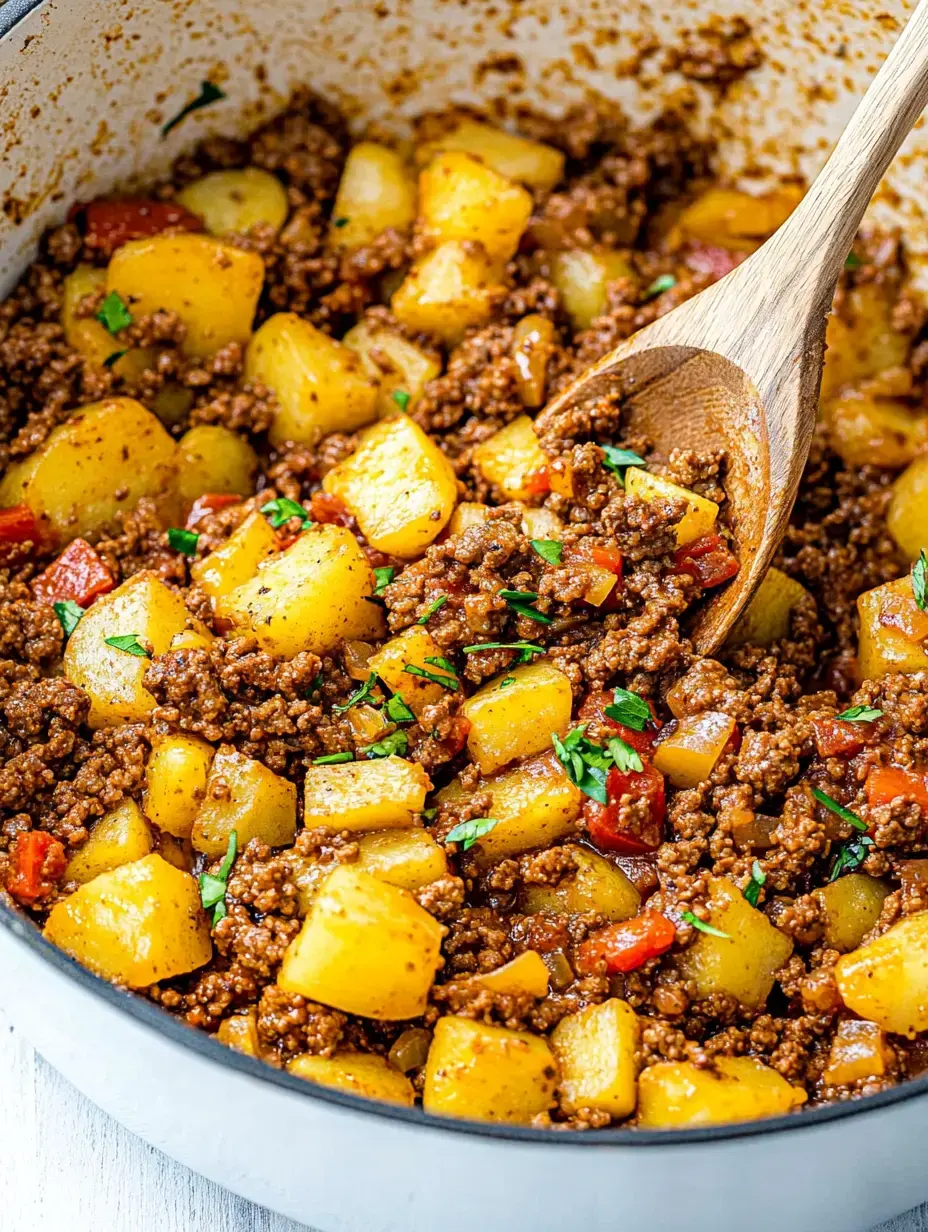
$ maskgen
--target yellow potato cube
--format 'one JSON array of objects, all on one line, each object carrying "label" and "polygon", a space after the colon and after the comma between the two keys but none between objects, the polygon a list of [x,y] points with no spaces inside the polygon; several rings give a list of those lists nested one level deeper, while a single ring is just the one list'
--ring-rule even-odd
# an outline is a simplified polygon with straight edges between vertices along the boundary
[{"label": "yellow potato cube", "polygon": [[916,605],[910,576],[877,587],[860,595],[857,602],[860,623],[857,662],[858,675],[861,680],[878,679],[890,673],[913,673],[928,670],[928,650],[925,645],[928,634],[928,614],[921,612]]},{"label": "yellow potato cube", "polygon": [[448,871],[447,861],[443,847],[423,828],[414,828],[359,834],[358,841],[359,854],[357,866],[372,875],[402,889],[412,892],[446,875]]},{"label": "yellow potato cube", "polygon": [[812,896],[819,902],[824,918],[824,941],[829,948],[846,952],[856,949],[863,938],[876,924],[880,916],[884,900],[890,889],[877,879],[863,873],[849,873],[826,885],[812,891]]},{"label": "yellow potato cube", "polygon": [[278,540],[266,517],[257,512],[249,515],[222,546],[190,565],[191,578],[215,601],[231,593],[254,577],[260,565],[278,550]]},{"label": "yellow potato cube", "polygon": [[217,1038],[219,1042],[236,1051],[252,1057],[261,1057],[262,1049],[257,1030],[256,1011],[252,1009],[243,1014],[237,1014],[225,1019],[220,1023],[217,1033]]},{"label": "yellow potato cube", "polygon": [[727,642],[729,648],[749,644],[767,647],[789,635],[791,612],[808,596],[808,592],[802,585],[780,570],[771,566],[765,575],[747,608],[738,620]]},{"label": "yellow potato cube", "polygon": [[309,1054],[294,1057],[287,1065],[288,1072],[301,1078],[369,1099],[379,1100],[411,1107],[415,1101],[414,1088],[407,1077],[388,1063],[387,1059],[379,1055],[345,1052],[340,1052],[331,1057]]},{"label": "yellow potato cube", "polygon": [[406,672],[406,666],[417,666],[433,673],[446,674],[426,662],[427,658],[441,658],[444,652],[424,627],[414,625],[388,641],[380,649],[369,661],[369,667],[393,692],[398,694],[418,717],[426,708],[439,702],[447,691],[442,685]]},{"label": "yellow potato cube", "polygon": [[372,628],[372,619],[380,614],[368,600],[373,591],[373,575],[367,558],[349,530],[333,525],[317,525],[305,530],[285,552],[277,553],[260,566],[253,578],[229,593],[221,595],[216,604],[216,613],[230,620],[235,627],[253,634],[264,649],[283,658],[291,658],[305,649],[322,655],[333,649],[345,638],[363,637]]},{"label": "yellow potato cube", "polygon": [[887,527],[903,554],[910,560],[916,560],[922,548],[928,549],[928,453],[921,455],[911,462],[894,483],[886,519]]},{"label": "yellow potato cube", "polygon": [[915,413],[903,400],[849,393],[824,403],[822,407],[822,417],[828,429],[832,448],[851,467],[870,465],[899,469],[909,464],[928,444],[928,416]]},{"label": "yellow potato cube", "polygon": [[287,949],[278,978],[279,987],[350,1013],[381,1020],[400,1020],[416,1017],[425,1010],[429,991],[441,960],[440,945],[445,929],[406,892],[357,868],[342,864],[332,872],[317,893],[301,931]]},{"label": "yellow potato cube", "polygon": [[548,995],[549,977],[548,969],[540,955],[534,951],[526,950],[510,961],[488,973],[480,974],[473,977],[475,981],[486,988],[503,995],[516,996],[526,994],[540,999]]},{"label": "yellow potato cube", "polygon": [[146,780],[143,808],[146,815],[162,832],[181,838],[189,838],[200,807],[206,795],[207,779],[214,752],[212,746],[198,737],[180,733],[153,738],[152,750],[146,769]]},{"label": "yellow potato cube", "polygon": [[710,882],[710,924],[725,933],[725,937],[699,932],[693,944],[678,956],[678,966],[683,977],[694,984],[697,997],[706,998],[716,993],[728,993],[747,1007],[758,1009],[764,1006],[775,982],[776,972],[788,961],[793,949],[793,941],[771,924],[764,913],[751,906],[735,884],[723,877],[711,877]]},{"label": "yellow potato cube", "polygon": [[556,1061],[546,1041],[536,1035],[493,1026],[458,1017],[442,1017],[436,1024],[426,1066],[423,1105],[426,1112],[440,1115],[524,1124],[553,1106],[558,1073]]},{"label": "yellow potato cube", "polygon": [[90,404],[72,413],[66,422],[53,429],[42,445],[22,461],[9,466],[0,483],[0,505],[9,506],[24,502],[62,541],[84,536],[93,539],[106,529],[117,527],[120,516],[133,510],[141,497],[164,497],[173,485],[177,446],[154,415],[135,399],[119,397]]},{"label": "yellow potato cube", "polygon": [[412,410],[429,381],[440,375],[442,366],[435,354],[410,341],[397,331],[360,322],[345,334],[342,343],[358,354],[367,378],[379,384],[378,409],[380,416],[395,415],[398,407],[405,411]]},{"label": "yellow potato cube", "polygon": [[207,231],[214,236],[245,234],[254,227],[263,226],[279,232],[289,213],[287,192],[280,180],[273,174],[255,167],[241,169],[218,170],[209,173],[185,186],[176,196],[177,202],[201,218]]},{"label": "yellow potato cube", "polygon": [[548,459],[540,447],[531,418],[525,415],[517,418],[476,447],[472,458],[484,479],[497,486],[502,494],[509,500],[522,500],[546,491]]},{"label": "yellow potato cube", "polygon": [[560,1070],[560,1107],[569,1115],[583,1108],[593,1108],[619,1118],[626,1117],[634,1111],[637,1097],[637,1053],[640,1037],[640,1023],[637,1015],[627,1003],[615,997],[563,1018],[552,1033],[550,1043]]},{"label": "yellow potato cube", "polygon": [[490,318],[494,294],[501,284],[501,271],[481,249],[456,241],[445,242],[417,262],[391,298],[391,309],[398,320],[412,330],[432,335],[449,345],[457,344],[469,326],[484,325]]},{"label": "yellow potato cube", "polygon": [[882,1030],[875,1023],[846,1019],[839,1022],[831,1047],[823,1078],[826,1085],[850,1085],[859,1081],[883,1076],[894,1060],[894,1055]]},{"label": "yellow potato cube", "polygon": [[638,467],[628,467],[625,478],[626,494],[647,503],[674,502],[685,501],[686,511],[674,527],[678,546],[683,546],[714,531],[719,508],[716,503],[650,472]]},{"label": "yellow potato cube", "polygon": [[[106,271],[94,266],[80,265],[63,279],[61,321],[66,341],[83,355],[87,361],[99,368],[106,366],[116,375],[125,379],[134,379],[145,368],[154,366],[154,353],[152,349],[135,347],[128,350],[115,338],[95,316],[78,316],[78,310],[83,300],[89,295],[103,291],[106,283]],[[115,354],[120,354],[120,358],[105,363]]]},{"label": "yellow potato cube", "polygon": [[508,261],[514,254],[532,211],[532,196],[524,189],[468,153],[450,151],[437,155],[419,176],[419,226],[423,235],[437,244],[450,241],[481,243],[491,260]]},{"label": "yellow potato cube", "polygon": [[177,454],[177,490],[183,501],[189,505],[206,493],[235,494],[248,497],[253,491],[258,459],[254,450],[242,436],[220,425],[201,424],[193,427],[179,439]]},{"label": "yellow potato cube", "polygon": [[457,498],[457,482],[452,465],[432,438],[407,416],[400,416],[382,421],[363,432],[356,451],[327,473],[323,481],[323,490],[341,498],[355,518],[369,544],[380,551],[408,559],[420,555],[442,531],[450,518]]},{"label": "yellow potato cube", "polygon": [[140,859],[149,854],[152,848],[151,832],[136,803],[132,799],[127,799],[94,824],[87,840],[69,860],[65,873],[65,880],[85,884],[100,874]]},{"label": "yellow potato cube", "polygon": [[87,968],[112,981],[137,989],[196,969],[208,962],[212,953],[209,925],[201,908],[199,888],[194,877],[175,868],[155,853],[101,874],[58,903],[50,912],[43,934]]},{"label": "yellow potato cube", "polygon": [[699,1068],[691,1062],[660,1062],[645,1069],[638,1079],[638,1123],[639,1128],[658,1129],[689,1128],[751,1120],[788,1113],[804,1103],[808,1097],[801,1088],[793,1086],[776,1071],[756,1059],[747,1057],[718,1057],[713,1069]]},{"label": "yellow potato cube", "polygon": [[575,331],[587,330],[596,319],[606,313],[609,307],[608,294],[609,284],[620,279],[635,278],[634,271],[627,257],[619,252],[607,250],[574,249],[550,254],[550,279],[559,292],[566,312]]},{"label": "yellow potato cube", "polygon": [[174,635],[183,630],[190,619],[181,596],[170,589],[150,570],[135,575],[112,592],[100,597],[81,620],[69,639],[63,658],[63,674],[74,684],[86,691],[90,699],[89,725],[94,728],[142,720],[155,705],[155,700],[143,685],[143,678],[149,666],[149,659],[108,644],[107,639],[133,635],[156,655],[166,653]]},{"label": "yellow potato cube", "polygon": [[555,350],[555,325],[550,319],[534,313],[521,318],[513,330],[511,349],[518,373],[517,380],[521,400],[526,407],[540,407],[545,401],[546,374],[548,362]]},{"label": "yellow potato cube", "polygon": [[466,116],[460,116],[443,132],[418,145],[415,158],[420,165],[428,163],[441,151],[462,151],[476,156],[489,167],[512,180],[519,181],[537,189],[550,190],[563,176],[565,157],[562,152],[546,144],[513,134]]},{"label": "yellow potato cube", "polygon": [[422,765],[395,756],[375,760],[310,766],[306,771],[304,794],[304,822],[307,826],[324,825],[351,832],[404,828],[414,825],[424,806],[431,783]]},{"label": "yellow potato cube", "polygon": [[554,886],[526,885],[520,896],[520,908],[527,913],[545,912],[565,915],[596,912],[611,922],[630,919],[639,914],[642,896],[623,870],[604,857],[586,848],[570,844],[564,847],[573,857],[577,867],[575,873],[566,876]]},{"label": "yellow potato cube", "polygon": [[484,776],[518,758],[525,758],[550,747],[552,733],[562,737],[567,733],[572,709],[572,691],[568,678],[546,658],[508,669],[505,675],[515,678],[503,691],[499,686],[501,677],[491,679],[469,698],[462,708],[462,714],[471,724],[467,742],[468,751]]},{"label": "yellow potato cube", "polygon": [[323,436],[335,431],[350,432],[377,418],[378,387],[368,377],[356,353],[328,336],[294,313],[282,312],[269,317],[254,334],[246,352],[245,380],[268,386],[276,396],[279,408],[269,431],[270,442],[276,446],[288,442],[314,444]]},{"label": "yellow potato cube", "polygon": [[694,787],[708,779],[735,729],[735,720],[721,712],[706,711],[677,720],[675,730],[657,745],[653,758],[654,767],[667,776],[673,786],[681,789]]},{"label": "yellow potato cube", "polygon": [[835,978],[841,997],[848,1009],[888,1031],[912,1037],[928,1028],[928,910],[903,918],[880,936],[839,959],[835,967]]},{"label": "yellow potato cube", "polygon": [[335,249],[352,250],[369,244],[388,228],[404,231],[411,227],[416,213],[416,185],[400,154],[389,147],[365,140],[351,146],[342,172],[332,213],[329,241]]},{"label": "yellow potato cube", "polygon": [[709,189],[684,210],[678,220],[678,227],[687,237],[712,245],[717,245],[736,251],[751,253],[784,222],[804,195],[798,186],[786,185],[768,193],[756,196],[742,191],[718,188]]},{"label": "yellow potato cube", "polygon": [[829,315],[826,331],[826,350],[820,396],[823,402],[830,400],[842,388],[858,384],[887,370],[899,367],[906,363],[911,345],[911,336],[901,333],[893,327],[893,316],[898,288],[892,283],[870,281],[850,288],[844,294],[840,312]]},{"label": "yellow potato cube", "polygon": [[108,265],[106,290],[118,292],[136,319],[160,310],[176,313],[186,329],[182,351],[194,358],[211,356],[231,342],[246,343],[251,333],[252,322],[265,275],[262,257],[202,234],[164,234],[127,242],[116,250]]},{"label": "yellow potato cube", "polygon": [[557,539],[561,538],[564,530],[564,525],[558,515],[543,507],[523,507],[522,526],[523,533],[529,538],[542,539],[548,538]]},{"label": "yellow potato cube", "polygon": [[208,649],[215,639],[213,634],[205,629],[201,630],[187,629],[175,635],[171,640],[169,650],[181,649]]},{"label": "yellow potato cube", "polygon": [[296,833],[297,799],[296,785],[271,771],[259,761],[250,758],[224,745],[216,753],[209,770],[204,797],[196,816],[191,835],[193,849],[216,857],[225,854],[232,831],[236,831],[238,848],[242,850],[254,838],[273,847],[292,846]]}]

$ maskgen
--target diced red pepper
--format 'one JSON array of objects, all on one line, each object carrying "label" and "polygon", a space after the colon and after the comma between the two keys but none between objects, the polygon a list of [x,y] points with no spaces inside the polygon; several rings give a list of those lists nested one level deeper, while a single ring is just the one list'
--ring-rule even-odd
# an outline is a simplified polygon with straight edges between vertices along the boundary
[{"label": "diced red pepper", "polygon": [[623,557],[618,548],[607,546],[592,546],[586,549],[593,563],[613,573],[618,577],[622,577]]},{"label": "diced red pepper", "polygon": [[738,753],[741,747],[743,740],[742,732],[739,726],[735,725],[722,751],[722,755],[729,753]]},{"label": "diced red pepper", "polygon": [[203,231],[203,222],[199,217],[174,202],[128,197],[113,199],[102,199],[74,207],[69,215],[70,220],[83,220],[84,239],[87,246],[109,258],[120,246],[130,241],[150,237],[172,227],[190,232]]},{"label": "diced red pepper", "polygon": [[21,543],[29,541],[36,542],[40,539],[41,533],[37,520],[31,509],[25,503],[11,507],[0,509],[0,543]]},{"label": "diced red pepper", "polygon": [[315,522],[338,525],[353,530],[357,527],[356,520],[340,497],[320,490],[313,493],[310,499],[310,516]]},{"label": "diced red pepper", "polygon": [[872,807],[888,804],[895,800],[900,799],[916,803],[928,814],[928,774],[893,766],[873,767],[868,774],[865,786],[868,804]]},{"label": "diced red pepper", "polygon": [[242,497],[232,494],[213,494],[203,494],[194,502],[187,517],[186,524],[186,529],[192,529],[207,516],[220,510],[242,502]]},{"label": "diced red pepper", "polygon": [[11,864],[7,882],[7,889],[12,896],[24,902],[34,902],[49,895],[65,871],[66,859],[63,845],[51,835],[40,829],[19,834],[11,849]]},{"label": "diced red pepper", "polygon": [[596,606],[598,611],[605,613],[616,610],[621,604],[623,559],[620,551],[616,548],[608,546],[588,546],[582,543],[576,547],[567,549],[564,559],[589,563],[614,574],[617,580],[606,598]]},{"label": "diced red pepper", "polygon": [[812,725],[817,752],[820,757],[852,757],[866,747],[866,725],[844,721],[832,718],[814,720]]},{"label": "diced red pepper", "polygon": [[686,574],[693,578],[704,588],[715,587],[729,580],[739,572],[740,564],[736,556],[731,552],[722,536],[714,533],[697,539],[676,551],[675,556],[675,572]]},{"label": "diced red pepper", "polygon": [[[644,762],[642,771],[622,771],[614,766],[608,773],[606,784],[608,803],[604,805],[591,799],[585,800],[583,813],[591,841],[602,850],[625,854],[640,854],[654,851],[663,843],[666,800],[664,775],[649,763]],[[644,817],[635,819],[634,829],[620,821],[620,799],[626,795],[647,803],[647,811]]]},{"label": "diced red pepper", "polygon": [[546,466],[523,476],[522,488],[526,495],[540,495],[549,492],[551,488],[550,477]]},{"label": "diced red pepper", "polygon": [[578,964],[581,971],[590,972],[601,962],[605,962],[607,974],[628,973],[641,967],[644,963],[665,953],[674,943],[676,931],[674,924],[660,913],[647,909],[628,921],[615,923],[595,932],[580,945],[578,952]]},{"label": "diced red pepper", "polygon": [[32,582],[32,589],[37,600],[50,604],[71,599],[82,607],[87,607],[96,597],[113,589],[115,581],[107,566],[95,550],[84,539],[74,539],[53,563]]}]

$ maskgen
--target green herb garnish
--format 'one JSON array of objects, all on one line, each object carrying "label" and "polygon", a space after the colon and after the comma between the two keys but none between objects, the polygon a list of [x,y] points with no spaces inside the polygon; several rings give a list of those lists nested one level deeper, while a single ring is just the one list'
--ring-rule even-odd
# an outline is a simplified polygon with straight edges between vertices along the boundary
[{"label": "green herb garnish", "polygon": [[647,702],[636,693],[622,688],[615,688],[614,693],[614,703],[605,707],[604,714],[610,719],[638,732],[642,732],[652,720],[651,710]]},{"label": "green herb garnish", "polygon": [[508,687],[516,681],[515,677],[510,675],[504,678],[500,683],[498,687],[501,690]]},{"label": "green herb garnish", "polygon": [[395,567],[391,566],[378,567],[373,570],[375,581],[374,596],[379,596],[383,594],[387,585],[393,581],[395,574]]},{"label": "green herb garnish", "polygon": [[449,598],[448,594],[444,594],[438,596],[435,600],[431,602],[424,614],[417,619],[416,625],[425,625],[433,614],[446,604]]},{"label": "green herb garnish", "polygon": [[403,756],[407,751],[409,742],[407,732],[398,729],[380,741],[365,747],[361,750],[370,758],[382,758],[394,755]]},{"label": "green herb garnish", "polygon": [[515,660],[516,664],[530,662],[533,655],[546,653],[544,648],[528,642],[521,642],[507,643],[492,642],[465,646],[462,650],[463,654],[468,654],[497,649],[519,651],[518,658]]},{"label": "green herb garnish", "polygon": [[167,533],[169,546],[174,550],[190,557],[196,555],[199,533],[171,526]]},{"label": "green herb garnish", "polygon": [[340,764],[354,761],[354,754],[347,750],[326,755],[313,759],[312,764],[319,765]]},{"label": "green herb garnish", "polygon": [[834,881],[844,873],[853,871],[861,866],[867,857],[869,850],[874,844],[874,840],[868,835],[860,836],[854,835],[839,846],[837,857],[831,869],[829,876],[829,881]]},{"label": "green herb garnish", "polygon": [[731,939],[730,935],[703,921],[691,911],[684,911],[681,918],[699,931],[709,935],[725,939]]},{"label": "green herb garnish", "polygon": [[883,711],[864,705],[854,706],[835,716],[836,720],[847,722],[858,722],[867,723],[872,722],[883,716]]},{"label": "green herb garnish", "polygon": [[912,587],[917,607],[922,611],[928,610],[928,555],[926,555],[925,549],[921,549],[919,557],[912,570]]},{"label": "green herb garnish", "polygon": [[498,819],[488,818],[475,818],[456,825],[446,836],[443,841],[460,843],[462,851],[467,851],[474,846],[477,841],[500,824]]},{"label": "green herb garnish", "polygon": [[119,331],[131,325],[133,319],[128,307],[117,291],[111,291],[105,297],[95,317],[107,330],[111,334],[115,334]]},{"label": "green herb garnish", "polygon": [[402,390],[394,390],[391,395],[392,400],[396,403],[403,412],[406,412],[409,403],[411,399],[411,395],[406,391]]},{"label": "green herb garnish", "polygon": [[534,592],[504,589],[499,592],[499,596],[505,600],[508,605],[517,615],[526,617],[541,624],[551,624],[554,620],[549,616],[536,610],[533,605],[538,599],[538,594]]},{"label": "green herb garnish", "polygon": [[278,529],[296,516],[301,519],[301,531],[313,525],[312,520],[304,507],[300,504],[286,497],[281,497],[266,503],[261,508],[260,512],[269,518],[272,528]]},{"label": "green herb garnish", "polygon": [[233,829],[230,833],[226,852],[216,876],[206,873],[200,875],[199,880],[201,902],[204,909],[213,911],[212,922],[214,927],[227,915],[225,900],[228,880],[238,849],[238,840],[237,831]]},{"label": "green herb garnish", "polygon": [[546,539],[533,539],[529,542],[536,553],[550,565],[560,565],[564,546],[561,541]]},{"label": "green herb garnish", "polygon": [[636,750],[620,737],[611,737],[605,742],[616,767],[623,772],[643,772],[643,764],[640,756]]},{"label": "green herb garnish", "polygon": [[394,695],[388,699],[384,707],[384,713],[389,720],[395,723],[402,723],[415,722],[415,716],[408,706],[399,695]]},{"label": "green herb garnish", "polygon": [[52,606],[66,637],[70,637],[86,611],[72,600],[54,602]]},{"label": "green herb garnish", "polygon": [[188,115],[219,100],[226,98],[226,94],[221,88],[209,81],[202,81],[200,88],[200,94],[184,106],[175,116],[162,126],[161,133],[162,137],[166,136]]},{"label": "green herb garnish", "polygon": [[452,691],[457,691],[460,687],[460,683],[456,676],[449,676],[431,672],[426,669],[414,664],[408,664],[403,669],[405,673],[428,680]]},{"label": "green herb garnish", "polygon": [[613,762],[611,753],[592,743],[584,735],[586,723],[573,729],[562,741],[556,733],[552,733],[552,743],[557,757],[572,782],[589,797],[604,805],[607,803],[606,779]]},{"label": "green herb garnish", "polygon": [[751,878],[743,891],[743,896],[751,906],[756,907],[758,902],[761,889],[766,881],[766,874],[756,859],[752,864]]},{"label": "green herb garnish", "polygon": [[425,663],[439,668],[444,671],[456,676],[457,672],[455,665],[447,658],[442,656],[426,656],[424,660]]},{"label": "green herb garnish", "polygon": [[604,468],[614,473],[619,483],[624,487],[626,470],[631,466],[646,467],[647,463],[641,456],[631,450],[607,445],[603,445],[604,456],[602,464]]},{"label": "green herb garnish", "polygon": [[846,258],[844,264],[844,269],[849,271],[859,268],[863,263],[861,259],[851,251]]},{"label": "green herb garnish", "polygon": [[426,809],[422,810],[421,815],[424,820],[429,822],[434,821],[438,814],[438,808],[436,807]]},{"label": "green herb garnish", "polygon": [[128,634],[115,636],[104,639],[106,645],[138,657],[152,658],[152,653],[142,645],[136,634]]},{"label": "green herb garnish", "polygon": [[349,217],[340,217],[333,219],[333,227],[340,229],[348,225],[349,221]]},{"label": "green herb garnish", "polygon": [[103,366],[106,368],[112,368],[121,358],[127,354],[127,349],[122,349],[113,352],[103,360]]},{"label": "green herb garnish", "polygon": [[377,683],[377,674],[372,672],[367,679],[348,699],[344,704],[333,706],[333,711],[339,713],[345,712],[353,706],[365,700],[371,696],[372,691]]},{"label": "green herb garnish", "polygon": [[813,786],[811,790],[813,796],[817,801],[855,829],[863,832],[868,829],[866,824],[852,812],[836,801],[826,793]]},{"label": "green herb garnish", "polygon": [[655,278],[645,291],[643,302],[646,302],[671,289],[676,285],[677,280],[675,276],[669,273],[665,273]]}]

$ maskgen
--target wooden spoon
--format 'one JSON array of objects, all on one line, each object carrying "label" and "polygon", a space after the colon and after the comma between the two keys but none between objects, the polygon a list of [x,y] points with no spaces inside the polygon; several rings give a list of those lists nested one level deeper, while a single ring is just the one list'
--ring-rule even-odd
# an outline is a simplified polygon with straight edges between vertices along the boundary
[{"label": "wooden spoon", "polygon": [[852,117],[825,166],[792,215],[764,245],[721,280],[646,327],[597,362],[546,408],[538,422],[550,425],[576,407],[586,412],[579,435],[593,436],[608,430],[594,407],[603,396],[621,400],[623,433],[643,434],[653,443],[655,460],[665,460],[672,449],[725,449],[730,522],[741,564],[738,575],[701,608],[689,633],[698,652],[711,655],[723,642],[764,575],[784,533],[808,453],[815,422],[823,359],[826,319],[841,271],[868,203],[890,161],[928,101],[928,0],[921,1]]}]

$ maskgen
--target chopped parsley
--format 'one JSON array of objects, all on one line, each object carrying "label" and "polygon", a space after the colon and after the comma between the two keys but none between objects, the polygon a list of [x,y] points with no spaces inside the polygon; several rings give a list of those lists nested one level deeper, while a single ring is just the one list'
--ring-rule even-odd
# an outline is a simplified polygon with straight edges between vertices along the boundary
[{"label": "chopped parsley", "polygon": [[226,852],[216,876],[206,873],[200,875],[199,880],[201,902],[204,909],[213,911],[212,922],[214,927],[227,915],[225,900],[228,878],[238,851],[238,840],[237,831],[233,829],[230,833]]},{"label": "chopped parsley", "polygon": [[921,549],[919,557],[912,570],[912,587],[917,607],[922,611],[928,610],[928,555],[926,555],[925,549]]},{"label": "chopped parsley", "polygon": [[743,891],[743,896],[751,906],[756,907],[758,902],[761,889],[766,881],[766,874],[756,859],[752,864],[751,878]]},{"label": "chopped parsley", "polygon": [[843,712],[835,716],[836,720],[846,722],[853,722],[870,723],[883,716],[883,711],[875,708],[864,705],[854,706]]},{"label": "chopped parsley", "polygon": [[394,390],[391,395],[392,400],[398,405],[401,411],[405,412],[411,399],[411,395],[407,391],[401,390]]},{"label": "chopped parsley", "polygon": [[281,497],[266,503],[261,508],[261,513],[268,517],[272,528],[277,529],[284,525],[294,517],[301,518],[301,530],[306,529],[314,524],[303,506],[287,497]]},{"label": "chopped parsley", "polygon": [[409,742],[407,733],[401,730],[397,730],[374,744],[365,747],[361,750],[370,758],[382,758],[394,755],[403,756],[407,751]]},{"label": "chopped parsley", "polygon": [[432,601],[422,616],[419,617],[416,622],[417,625],[425,625],[433,614],[446,604],[449,598],[448,594],[442,594]]},{"label": "chopped parsley", "polygon": [[424,820],[429,822],[434,821],[438,814],[438,807],[433,807],[422,810],[421,815]]},{"label": "chopped parsley", "polygon": [[644,769],[640,755],[631,745],[619,737],[612,737],[607,740],[606,744],[615,765],[622,772],[640,772]]},{"label": "chopped parsley", "polygon": [[851,251],[846,258],[844,264],[844,269],[849,271],[859,268],[863,263],[859,257]]},{"label": "chopped parsley", "polygon": [[198,532],[172,527],[167,532],[169,546],[174,550],[192,558],[196,553],[199,536]]},{"label": "chopped parsley", "polygon": [[647,463],[641,456],[631,450],[607,445],[603,445],[604,458],[602,464],[604,468],[614,473],[619,483],[624,486],[626,470],[631,466],[646,467]]},{"label": "chopped parsley", "polygon": [[614,693],[614,703],[605,707],[604,714],[610,719],[638,732],[644,731],[645,727],[652,721],[651,711],[647,702],[636,693],[622,688],[615,688]]},{"label": "chopped parsley", "polygon": [[119,331],[131,325],[133,319],[128,307],[118,292],[112,291],[107,294],[95,316],[98,321],[103,324],[110,334],[115,334]]},{"label": "chopped parsley", "polygon": [[103,366],[106,368],[112,368],[121,358],[127,354],[127,349],[122,349],[113,352],[103,360]]},{"label": "chopped parsley", "polygon": [[395,575],[395,567],[391,566],[374,568],[375,587],[373,592],[374,596],[380,596],[384,593],[386,586],[390,584],[393,580]]},{"label": "chopped parsley", "polygon": [[523,616],[542,624],[550,624],[554,622],[551,617],[536,610],[533,605],[537,602],[539,595],[534,592],[504,589],[499,592],[499,596],[504,599],[510,608],[519,616]]},{"label": "chopped parsley", "polygon": [[516,679],[515,677],[510,675],[506,677],[500,682],[499,687],[500,690],[510,686],[511,684],[515,683]]},{"label": "chopped parsley", "polygon": [[564,544],[560,541],[547,539],[533,539],[529,542],[536,553],[549,564],[557,566],[561,563]]},{"label": "chopped parsley", "polygon": [[199,95],[188,103],[171,119],[162,126],[161,133],[162,137],[166,136],[188,115],[219,100],[226,98],[224,91],[218,86],[208,80],[201,82]]},{"label": "chopped parsley", "polygon": [[123,652],[139,657],[152,658],[152,652],[142,645],[137,634],[128,634],[115,636],[104,639],[105,644]]},{"label": "chopped parsley", "polygon": [[344,704],[333,706],[333,711],[337,713],[343,713],[355,705],[367,699],[371,696],[373,690],[377,683],[377,674],[372,672],[367,679],[348,699]]},{"label": "chopped parsley", "polygon": [[389,720],[395,723],[404,723],[415,722],[415,716],[408,706],[399,695],[394,695],[388,699],[384,707],[384,713]]},{"label": "chopped parsley", "polygon": [[838,854],[829,874],[829,881],[835,881],[844,873],[850,872],[860,867],[867,857],[869,850],[874,844],[873,839],[867,835],[862,836],[854,835],[838,847]]},{"label": "chopped parsley", "polygon": [[562,741],[556,733],[552,733],[552,742],[555,753],[571,781],[587,795],[601,804],[607,804],[606,777],[613,764],[612,754],[589,741],[584,735],[586,723],[574,728]]},{"label": "chopped parsley", "polygon": [[492,642],[465,646],[462,652],[468,654],[497,649],[519,651],[518,656],[515,662],[518,664],[530,662],[534,654],[545,654],[544,648],[534,644],[526,642],[503,643],[497,642]]},{"label": "chopped parsley", "polygon": [[[418,677],[426,679],[451,691],[457,691],[460,687],[460,683],[456,675],[445,675],[432,672],[418,665],[408,664],[403,669],[405,673]],[[428,658],[427,662],[435,662]]]},{"label": "chopped parsley", "polygon": [[855,829],[864,832],[868,827],[862,820],[823,791],[814,787],[811,790],[814,798],[821,804]]},{"label": "chopped parsley", "polygon": [[333,219],[333,227],[340,229],[348,225],[349,221],[349,217],[340,217]]},{"label": "chopped parsley", "polygon": [[457,675],[456,667],[450,660],[442,656],[426,656],[424,660],[426,664],[437,667],[453,675]]},{"label": "chopped parsley", "polygon": [[52,607],[67,638],[71,635],[86,611],[73,600],[55,602]]},{"label": "chopped parsley", "polygon": [[498,819],[488,818],[474,818],[456,825],[446,836],[444,841],[460,843],[462,851],[467,851],[474,846],[479,839],[490,832],[500,823]]},{"label": "chopped parsley", "polygon": [[326,755],[313,759],[312,765],[321,765],[340,764],[354,761],[354,754],[347,750]]},{"label": "chopped parsley", "polygon": [[675,276],[669,273],[665,273],[655,278],[645,291],[643,303],[656,297],[673,288],[676,284],[677,280]]},{"label": "chopped parsley", "polygon": [[691,911],[686,911],[682,913],[682,919],[701,932],[706,934],[724,939],[731,939],[730,935],[703,921]]}]

